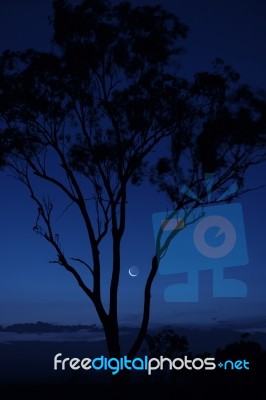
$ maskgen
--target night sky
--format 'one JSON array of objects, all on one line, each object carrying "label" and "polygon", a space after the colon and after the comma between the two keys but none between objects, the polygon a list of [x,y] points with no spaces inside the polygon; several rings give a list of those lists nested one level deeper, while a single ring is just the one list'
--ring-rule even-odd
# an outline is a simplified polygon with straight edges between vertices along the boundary
[{"label": "night sky", "polygon": [[[71,276],[57,265],[48,262],[56,258],[53,249],[32,231],[36,218],[36,210],[25,188],[17,181],[1,173],[0,223],[0,324],[42,321],[58,323],[98,323],[98,319],[90,303]],[[182,57],[180,75],[191,78],[195,72],[208,69],[215,57],[221,58],[241,73],[241,82],[266,89],[266,28],[265,23],[266,3],[260,0],[246,1],[235,0],[215,2],[211,0],[169,0],[160,3],[178,15],[190,28],[189,38],[183,42],[187,52]],[[266,307],[266,242],[265,237],[266,215],[265,209],[266,197],[266,188],[247,193],[240,201],[243,208],[249,263],[245,266],[235,267],[228,272],[246,283],[248,290],[247,298],[212,299],[212,271],[200,272],[200,300],[196,303],[166,303],[163,298],[164,287],[174,281],[175,276],[157,275],[152,292],[151,322],[156,323],[193,325],[198,324],[247,328],[266,327],[265,311]],[[165,211],[168,205],[166,198],[147,183],[130,189],[127,229],[122,251],[123,268],[121,277],[120,306],[121,323],[137,325],[142,307],[143,287],[155,249],[152,222],[152,213]],[[50,1],[11,0],[7,2],[0,0],[0,49],[23,50],[27,48],[46,50],[50,48],[51,29],[47,18],[52,12]],[[77,257],[85,252],[81,225],[72,209],[63,215],[58,210],[57,223],[60,236],[71,254]],[[246,187],[254,187],[266,184],[265,164],[250,170],[247,177]],[[141,272],[134,278],[129,276],[128,269],[135,264]],[[132,4],[157,4],[157,1],[136,1]],[[104,259],[106,266],[110,262],[106,248]]]}]

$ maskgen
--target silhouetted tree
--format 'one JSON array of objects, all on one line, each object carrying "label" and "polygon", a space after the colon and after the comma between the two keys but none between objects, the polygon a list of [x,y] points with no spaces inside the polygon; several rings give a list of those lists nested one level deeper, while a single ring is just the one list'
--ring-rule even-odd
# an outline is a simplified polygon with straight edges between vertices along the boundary
[{"label": "silhouetted tree", "polygon": [[[192,83],[178,77],[178,57],[182,49],[179,43],[187,34],[187,28],[177,17],[158,6],[132,7],[127,1],[115,6],[104,0],[85,0],[76,6],[63,0],[54,0],[53,32],[52,51],[44,53],[30,49],[23,52],[4,51],[0,58],[1,166],[10,169],[15,177],[25,185],[37,207],[37,216],[34,230],[46,239],[56,251],[58,264],[72,274],[78,284],[93,303],[104,329],[110,357],[121,357],[118,318],[118,293],[121,265],[121,242],[125,232],[128,188],[131,184],[140,184],[149,171],[148,161],[154,162],[154,156],[160,154],[152,171],[152,181],[171,198],[175,208],[198,205],[198,200],[187,199],[179,189],[185,182],[200,198],[205,197],[204,172],[216,172],[213,191],[217,193],[233,180],[239,182],[236,194],[228,196],[229,200],[243,191],[243,177],[248,167],[265,159],[265,101],[263,93],[254,94],[249,88],[237,85],[238,74],[220,60],[216,61],[213,72],[198,73]],[[48,184],[64,195],[71,206],[75,206],[83,222],[90,247],[85,258],[68,254],[55,227],[53,212],[56,202],[49,193]],[[129,352],[128,357],[134,357],[141,345],[147,331],[150,309],[151,286],[158,268],[158,254],[154,254],[144,293],[143,317],[138,335]],[[102,267],[101,246],[112,239],[110,262],[111,274],[108,307],[104,306],[101,283],[105,272]],[[162,150],[169,143],[172,153],[161,158]],[[88,278],[78,271],[80,265],[87,270]]]},{"label": "silhouetted tree", "polygon": [[[265,365],[266,357],[266,352],[262,349],[261,345],[254,340],[245,340],[242,339],[238,342],[232,343],[221,349],[217,349],[215,355],[216,360],[223,363],[227,362],[226,371],[222,368],[216,370],[217,379],[219,379],[221,383],[225,378],[229,384],[231,383],[236,387],[241,387],[246,391],[250,389],[254,390],[254,386],[261,393],[265,393],[265,375],[266,369]],[[238,360],[246,362],[246,366],[238,370],[226,360],[231,360],[234,362]]]},{"label": "silhouetted tree", "polygon": [[181,336],[177,334],[171,329],[164,329],[156,334],[147,334],[145,338],[146,342],[148,346],[147,354],[151,357],[157,357],[161,356],[173,358],[178,355],[183,354],[188,350],[188,344],[186,336]]},{"label": "silhouetted tree", "polygon": [[[162,356],[171,360],[178,357],[188,354],[188,342],[186,336],[181,336],[174,332],[174,330],[170,328],[165,328],[158,332],[153,334],[146,334],[145,340],[148,348],[142,351],[151,358],[158,358],[158,359]],[[158,372],[155,377],[156,380],[160,379],[161,381],[166,376],[168,371],[166,366],[165,369],[157,371]]]}]

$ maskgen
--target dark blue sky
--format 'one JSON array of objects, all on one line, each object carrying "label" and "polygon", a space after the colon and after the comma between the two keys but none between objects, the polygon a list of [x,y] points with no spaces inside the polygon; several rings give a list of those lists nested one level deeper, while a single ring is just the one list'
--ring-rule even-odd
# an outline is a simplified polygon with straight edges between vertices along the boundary
[{"label": "dark blue sky", "polygon": [[[83,323],[98,322],[96,315],[89,301],[76,285],[71,276],[57,265],[47,263],[55,258],[54,253],[47,243],[36,235],[32,230],[36,217],[35,209],[25,189],[17,182],[1,173],[0,223],[1,254],[0,263],[0,324],[41,320],[59,323]],[[182,58],[181,74],[187,77],[192,76],[194,72],[208,68],[215,57],[222,58],[240,72],[242,81],[257,87],[266,88],[266,56],[265,52],[266,34],[265,20],[266,10],[266,3],[261,1],[243,1],[237,0],[220,2],[188,0],[160,2],[170,10],[175,12],[190,28],[189,38],[183,43],[188,52]],[[172,324],[180,323],[189,324],[233,324],[252,327],[266,320],[264,312],[266,308],[266,242],[265,237],[266,215],[265,210],[266,188],[246,194],[241,200],[243,208],[249,259],[249,265],[234,269],[235,276],[247,283],[248,295],[246,299],[213,299],[211,295],[211,274],[207,271],[200,274],[200,301],[196,303],[165,303],[163,299],[164,288],[175,278],[158,275],[154,283],[153,290],[151,321]],[[152,223],[152,212],[166,211],[167,201],[163,196],[158,194],[154,188],[147,186],[132,189],[129,198],[128,229],[122,255],[124,264],[121,280],[121,320],[125,323],[137,323],[142,305],[143,285],[155,250]],[[42,50],[48,49],[51,31],[47,18],[51,12],[50,1],[18,0],[0,3],[0,51],[6,49],[19,50],[33,47]],[[76,256],[84,253],[81,227],[71,209],[66,215],[59,217],[57,223],[69,250]],[[248,176],[247,184],[252,187],[266,183],[266,165],[251,170]],[[140,273],[138,277],[132,279],[128,273],[128,268],[133,265],[138,266]],[[105,254],[106,266],[109,261],[109,253],[107,248]],[[71,222],[71,230],[66,230],[68,218]],[[144,4],[144,1],[135,0],[133,4]],[[145,4],[156,4],[159,2],[150,0]]]}]

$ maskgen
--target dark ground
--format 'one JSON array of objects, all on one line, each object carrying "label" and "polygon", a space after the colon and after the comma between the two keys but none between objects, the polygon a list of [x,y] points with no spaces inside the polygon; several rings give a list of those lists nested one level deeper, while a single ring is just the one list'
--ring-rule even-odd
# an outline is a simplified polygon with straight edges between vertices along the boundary
[{"label": "dark ground", "polygon": [[[213,371],[175,371],[162,379],[161,375],[154,374],[149,378],[146,373],[142,374],[138,371],[129,385],[118,383],[115,387],[110,381],[110,376],[96,371],[74,371],[70,369],[63,371],[53,371],[53,365],[54,354],[61,353],[66,357],[91,358],[106,354],[106,349],[103,342],[51,342],[37,341],[33,342],[19,341],[0,344],[0,399],[7,399],[14,398],[59,400],[64,399],[96,399],[107,398],[113,400],[140,400],[145,399],[149,400],[166,399],[172,400],[203,399],[221,399],[225,400],[248,398],[256,400],[266,398],[266,358],[264,348],[265,334],[261,334],[256,337],[262,346],[262,350],[255,356],[251,346],[242,347],[240,358],[251,358],[251,370],[233,371],[224,371],[217,368]],[[187,335],[192,348],[205,351],[214,349],[218,342],[222,348],[225,344],[234,343],[239,343],[239,333],[235,336],[226,331],[214,331],[210,333],[202,332],[194,333],[199,340],[198,344],[193,343],[193,333]],[[234,354],[237,346],[222,353],[220,357],[237,359],[239,354]],[[125,343],[129,337],[124,337]]]}]

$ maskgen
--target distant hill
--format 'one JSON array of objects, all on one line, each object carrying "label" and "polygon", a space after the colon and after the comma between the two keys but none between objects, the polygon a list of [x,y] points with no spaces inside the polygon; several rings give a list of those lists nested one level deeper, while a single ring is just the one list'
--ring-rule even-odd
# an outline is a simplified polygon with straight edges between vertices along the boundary
[{"label": "distant hill", "polygon": [[[170,328],[180,335],[186,336],[189,344],[189,349],[194,353],[198,353],[206,351],[213,353],[217,348],[221,348],[231,343],[239,341],[243,333],[233,329],[223,328],[214,328],[204,329],[199,327],[194,329],[177,326],[173,326]],[[98,336],[99,332],[103,334],[103,329],[95,324],[87,325],[58,325],[39,321],[36,323],[27,323],[15,324],[4,327],[0,326],[0,333],[15,334],[39,334],[52,333],[56,334],[65,333],[69,334],[84,331],[94,334],[93,337]],[[126,347],[132,338],[134,339],[138,331],[135,327],[123,326],[120,331],[126,342]],[[266,350],[266,332],[254,332],[247,335],[250,341],[251,340],[257,341]],[[149,329],[149,334],[154,334],[167,327],[160,326],[162,327],[155,329]],[[12,341],[25,340],[21,337],[16,338],[12,337]],[[145,341],[143,344],[143,348],[147,347]],[[84,340],[84,336],[81,336],[80,341]],[[9,341],[8,337],[6,337],[5,341]],[[39,340],[43,340],[41,336]],[[53,340],[51,336],[49,340]],[[67,341],[67,335],[65,339]]]},{"label": "distant hill", "polygon": [[29,323],[15,324],[4,327],[0,326],[0,332],[4,332],[27,333],[49,333],[70,332],[76,332],[81,330],[96,331],[102,330],[94,324],[90,325],[56,325],[39,321],[36,323]]}]

